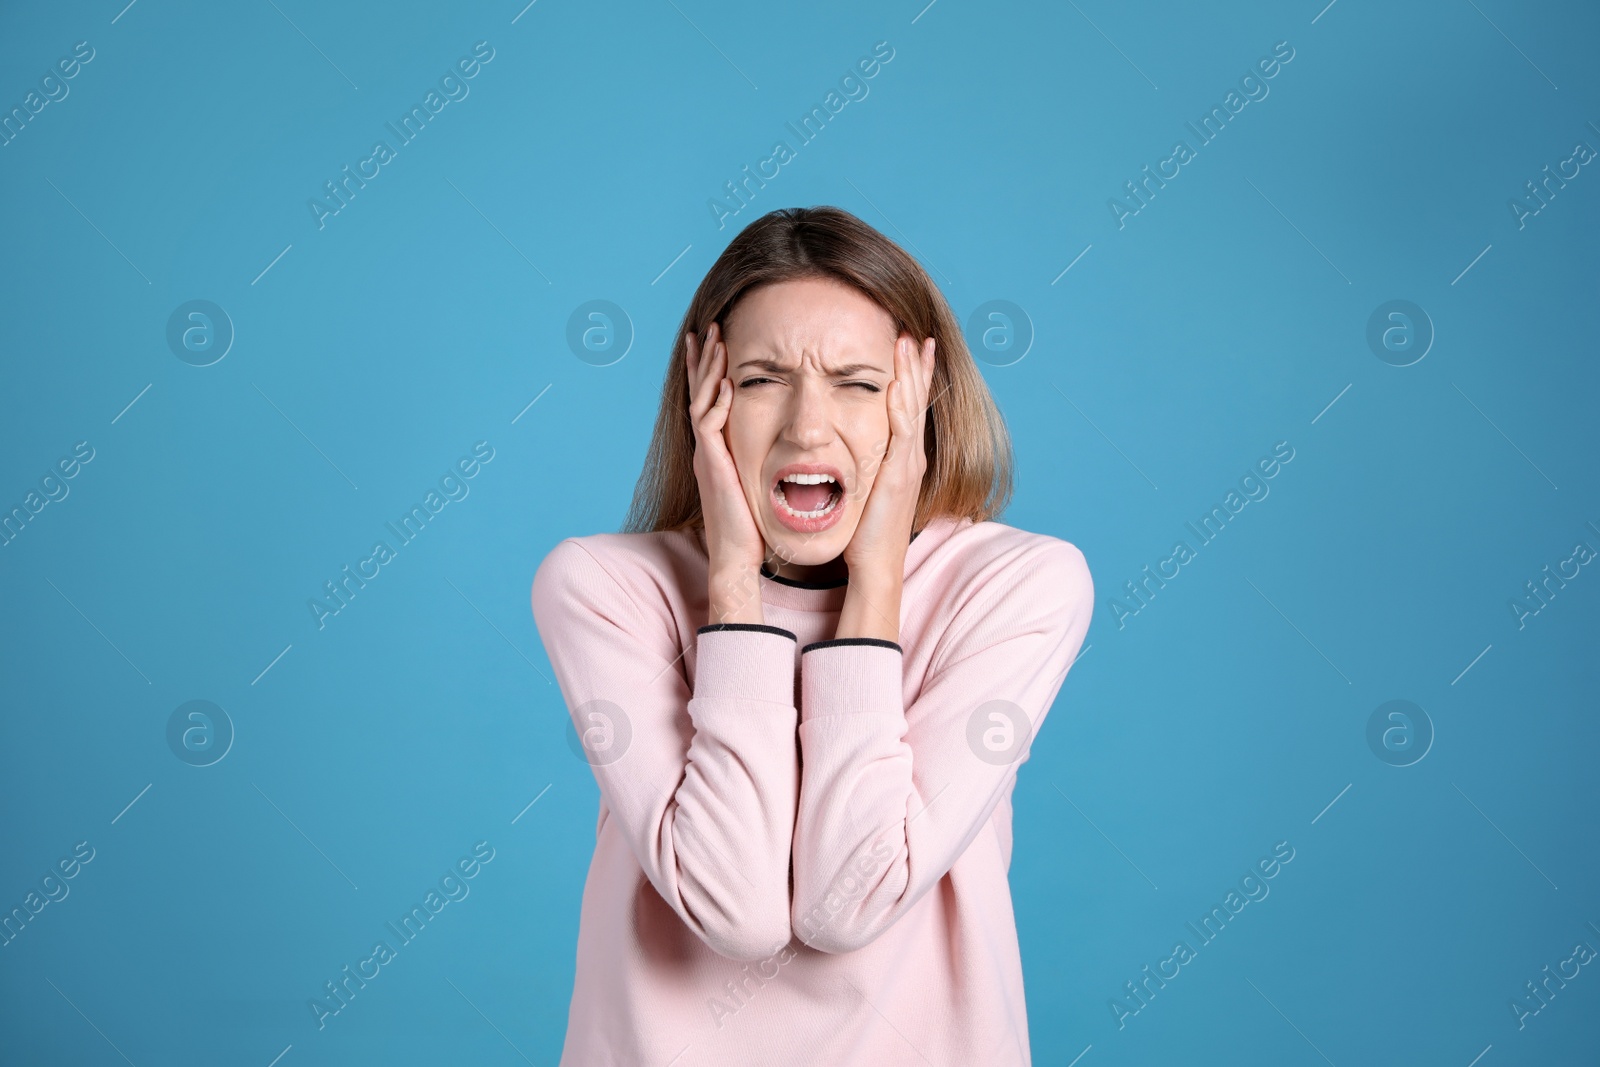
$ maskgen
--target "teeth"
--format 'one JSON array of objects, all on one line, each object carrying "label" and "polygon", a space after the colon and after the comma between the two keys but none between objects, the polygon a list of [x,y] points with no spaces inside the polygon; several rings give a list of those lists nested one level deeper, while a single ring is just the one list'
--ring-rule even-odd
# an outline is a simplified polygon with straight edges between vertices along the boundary
[{"label": "teeth", "polygon": [[837,504],[838,498],[836,494],[825,504],[816,510],[804,512],[795,510],[788,505],[786,501],[780,501],[781,505],[789,515],[803,519],[811,519],[821,517],[829,512]]},{"label": "teeth", "polygon": [[838,483],[832,476],[825,474],[808,474],[798,473],[788,475],[781,479],[779,484],[787,483],[804,484],[829,484],[834,486],[836,490],[823,505],[813,511],[799,511],[789,506],[785,494],[780,490],[777,494],[780,505],[789,515],[802,519],[812,519],[819,518],[827,514],[841,502],[843,493],[838,491]]}]

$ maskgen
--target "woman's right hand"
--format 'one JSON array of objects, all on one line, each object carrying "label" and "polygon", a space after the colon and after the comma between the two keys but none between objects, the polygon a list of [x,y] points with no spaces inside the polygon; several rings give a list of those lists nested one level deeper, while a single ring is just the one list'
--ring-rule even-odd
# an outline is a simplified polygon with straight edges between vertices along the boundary
[{"label": "woman's right hand", "polygon": [[728,356],[718,324],[713,322],[706,332],[703,346],[694,332],[686,333],[686,366],[690,399],[689,414],[695,437],[694,468],[699,491],[708,554],[709,622],[763,623],[758,574],[766,553],[765,544],[753,519],[724,435],[732,403],[733,386],[727,375]]}]

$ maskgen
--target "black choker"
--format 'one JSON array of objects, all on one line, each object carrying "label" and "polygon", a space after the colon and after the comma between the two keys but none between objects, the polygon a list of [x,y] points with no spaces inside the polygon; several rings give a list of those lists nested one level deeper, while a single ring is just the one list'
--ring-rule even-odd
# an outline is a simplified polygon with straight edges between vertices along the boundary
[{"label": "black choker", "polygon": [[[790,587],[821,590],[837,588],[847,585],[849,576],[837,580],[817,582],[789,578],[769,572],[764,561],[760,567],[760,573],[762,577]],[[914,542],[922,531],[918,530],[911,535],[910,541]]]}]

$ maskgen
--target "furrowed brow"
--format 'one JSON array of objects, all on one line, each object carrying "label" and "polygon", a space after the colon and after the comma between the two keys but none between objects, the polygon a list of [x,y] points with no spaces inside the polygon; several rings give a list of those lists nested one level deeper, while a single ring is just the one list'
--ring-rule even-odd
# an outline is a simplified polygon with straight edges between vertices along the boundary
[{"label": "furrowed brow", "polygon": [[[739,362],[739,369],[755,369],[773,373],[791,373],[796,367],[771,359],[751,358]],[[854,376],[866,372],[882,374],[882,369],[872,364],[858,362],[839,365],[828,371],[828,376],[837,378]]]},{"label": "furrowed brow", "polygon": [[872,364],[864,363],[851,363],[841,365],[833,369],[828,373],[833,377],[846,377],[858,375],[864,372],[883,373],[882,369]]},{"label": "furrowed brow", "polygon": [[739,369],[753,369],[762,370],[772,373],[788,373],[794,368],[772,359],[765,359],[753,358],[740,361],[738,365]]}]

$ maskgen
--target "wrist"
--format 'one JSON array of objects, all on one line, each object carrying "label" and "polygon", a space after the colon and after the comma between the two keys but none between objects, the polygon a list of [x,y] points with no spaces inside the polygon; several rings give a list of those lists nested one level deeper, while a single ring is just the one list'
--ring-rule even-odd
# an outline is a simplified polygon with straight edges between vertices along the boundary
[{"label": "wrist", "polygon": [[853,559],[846,553],[845,560],[847,566],[849,586],[877,596],[897,595],[903,583],[905,568],[906,550],[903,545],[898,550],[892,549],[883,554],[861,555]]},{"label": "wrist", "polygon": [[708,623],[763,623],[759,568],[750,566],[730,566],[710,572],[708,579]]},{"label": "wrist", "polygon": [[847,588],[845,601],[841,609],[835,635],[835,639],[858,638],[874,638],[898,643],[902,585],[898,577],[892,581],[875,582],[865,581],[858,583],[853,576]]}]

